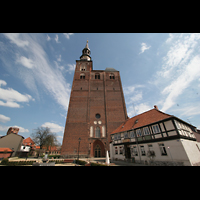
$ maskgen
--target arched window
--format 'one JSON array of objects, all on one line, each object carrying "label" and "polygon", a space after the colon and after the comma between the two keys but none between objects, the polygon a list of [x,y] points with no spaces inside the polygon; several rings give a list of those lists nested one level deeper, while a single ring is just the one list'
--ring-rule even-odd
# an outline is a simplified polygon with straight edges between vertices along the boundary
[{"label": "arched window", "polygon": [[109,75],[110,79],[115,79],[114,73],[113,75],[112,73]]},{"label": "arched window", "polygon": [[98,73],[95,74],[95,79],[100,79],[100,74]]},{"label": "arched window", "polygon": [[85,74],[83,73],[80,74],[80,79],[85,79]]},{"label": "arched window", "polygon": [[100,138],[100,128],[98,127],[96,127],[95,133],[95,137],[98,138]]}]

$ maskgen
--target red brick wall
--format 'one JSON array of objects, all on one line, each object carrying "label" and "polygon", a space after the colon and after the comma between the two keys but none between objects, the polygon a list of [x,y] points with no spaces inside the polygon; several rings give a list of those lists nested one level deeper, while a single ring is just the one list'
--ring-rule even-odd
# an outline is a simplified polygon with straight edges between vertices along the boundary
[{"label": "red brick wall", "polygon": [[[127,116],[126,109],[119,72],[109,72],[102,70],[92,70],[92,62],[85,61],[79,60],[81,61],[76,61],[76,66],[69,105],[62,147],[61,151],[61,155],[66,155],[78,154],[78,138],[81,137],[80,150],[80,155],[82,154],[87,155],[90,149],[90,155],[93,156],[93,144],[98,139],[94,137],[95,136],[95,130],[97,126],[100,127],[102,137],[102,126],[105,126],[106,130],[106,137],[102,138],[98,138],[101,141],[105,148],[102,152],[102,155],[104,155],[106,150],[109,150],[110,133],[126,120]],[[91,139],[90,137],[90,127],[93,126],[93,136]],[[112,73],[115,75],[115,79],[110,79],[109,74]],[[98,113],[101,115],[101,119],[96,119],[95,115]],[[80,79],[80,74],[85,73],[85,79]],[[96,73],[100,73],[100,80],[95,78]],[[87,67],[85,71],[80,71],[80,67],[84,67],[83,66]],[[94,121],[101,121],[101,124],[94,124]]]}]

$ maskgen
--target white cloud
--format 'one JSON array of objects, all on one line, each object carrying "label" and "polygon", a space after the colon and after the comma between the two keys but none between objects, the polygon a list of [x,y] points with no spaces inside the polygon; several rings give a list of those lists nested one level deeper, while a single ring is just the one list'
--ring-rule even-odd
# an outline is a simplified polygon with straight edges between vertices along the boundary
[{"label": "white cloud", "polygon": [[[164,63],[162,67],[163,70],[159,72],[159,75],[161,75],[166,78],[169,78],[174,69],[182,70],[184,66],[183,65],[187,63],[187,61],[191,59],[191,56],[194,51],[194,48],[197,44],[197,40],[200,39],[200,34],[188,34],[190,35],[184,34],[179,35],[181,36],[176,35],[176,41],[174,42],[170,48],[170,49],[167,54],[163,59]],[[174,34],[173,36],[171,36],[167,39],[173,38],[175,37]]]},{"label": "white cloud", "polygon": [[145,86],[143,85],[135,84],[137,85],[128,86],[124,87],[123,90],[125,95],[127,95],[132,94],[135,90],[137,88],[141,88]]},{"label": "white cloud", "polygon": [[19,128],[19,135],[21,131],[22,134],[23,133],[28,133],[29,131],[29,130],[22,127],[16,125],[14,126],[8,126],[0,125],[0,131],[2,131],[7,132],[10,127],[14,127]]},{"label": "white cloud", "polygon": [[0,80],[0,88],[2,84],[3,85],[6,86],[7,84],[4,80]]},{"label": "white cloud", "polygon": [[10,117],[8,117],[4,115],[0,114],[0,122],[5,123],[9,121],[10,121]]},{"label": "white cloud", "polygon": [[5,36],[9,39],[10,39],[10,42],[15,44],[19,47],[25,47],[29,45],[29,42],[25,40],[23,40],[19,38],[20,34],[18,33],[4,33]]},{"label": "white cloud", "polygon": [[130,97],[130,100],[133,102],[137,102],[141,100],[142,100],[142,91],[138,92],[134,95],[135,96]]},{"label": "white cloud", "polygon": [[[24,69],[24,67],[20,69],[17,75],[22,79],[27,87],[35,93],[39,100],[38,86],[46,92],[48,92],[57,102],[59,104],[67,111],[69,98],[71,87],[69,83],[66,83],[65,77],[63,75],[62,69],[54,67],[50,62],[47,55],[42,46],[43,36],[40,36],[40,34],[21,34],[17,37],[20,38],[21,42],[25,41],[29,44],[24,48],[17,48],[15,52],[20,52],[20,55],[25,57],[24,55],[31,61],[33,61],[28,64],[34,64],[34,66],[29,70]],[[9,65],[11,69],[15,67],[10,65]],[[0,103],[6,105],[3,101]],[[6,58],[1,57],[2,60]],[[5,60],[5,66],[7,63]]]},{"label": "white cloud", "polygon": [[7,101],[7,102],[0,101],[0,106],[10,107],[15,108],[20,108],[20,104],[19,104],[15,102],[11,102]]},{"label": "white cloud", "polygon": [[166,43],[170,43],[174,37],[174,35],[170,33],[169,32],[169,37],[166,41]]},{"label": "white cloud", "polygon": [[28,68],[31,69],[34,67],[34,64],[32,60],[27,58],[23,56],[22,56],[18,58],[17,58],[16,62],[19,63]]},{"label": "white cloud", "polygon": [[158,102],[160,102],[161,110],[165,112],[173,106],[177,104],[177,102],[184,102],[188,100],[180,97],[183,95],[187,96],[187,90],[191,86],[194,81],[198,81],[200,74],[200,55],[199,57],[200,50],[199,46],[200,40],[200,34],[169,34],[169,38],[165,42],[163,48],[169,49],[166,55],[162,58],[163,63],[159,71],[156,72],[152,82],[151,81],[148,83],[152,83],[161,91],[157,90],[158,98],[159,96]]},{"label": "white cloud", "polygon": [[57,34],[56,35],[55,39],[56,43],[60,43],[59,40],[59,38]]},{"label": "white cloud", "polygon": [[61,56],[60,54],[57,58],[57,61],[60,62],[61,62]]},{"label": "white cloud", "polygon": [[28,133],[29,131],[29,130],[19,126],[16,125],[12,127],[20,128],[19,129],[19,134],[20,132],[23,133]]},{"label": "white cloud", "polygon": [[199,104],[194,106],[193,105],[187,106],[183,107],[185,108],[181,108],[179,109],[180,115],[181,116],[188,116],[199,115],[200,113],[200,108],[199,110],[200,105]]},{"label": "white cloud", "polygon": [[67,71],[69,72],[70,75],[73,71],[74,73],[75,67],[77,65],[73,64],[67,64],[68,68],[69,67]]},{"label": "white cloud", "polygon": [[0,131],[7,132],[10,127],[9,126],[5,126],[0,124]]},{"label": "white cloud", "polygon": [[64,136],[58,136],[60,135],[56,136],[59,143],[60,142],[62,145],[63,137]]},{"label": "white cloud", "polygon": [[131,106],[128,107],[128,115],[130,118],[136,115],[140,114],[149,110],[152,109],[147,103],[141,103],[139,104],[135,104]]},{"label": "white cloud", "polygon": [[199,56],[195,56],[186,67],[184,72],[175,80],[171,82],[172,83],[163,89],[162,94],[166,95],[166,94],[168,95],[161,110],[165,111],[175,104],[175,101],[178,96],[183,93],[184,90],[188,87],[191,82],[199,77],[200,77],[200,66],[199,68],[200,62],[200,58]]},{"label": "white cloud", "polygon": [[42,127],[46,127],[50,128],[52,132],[64,132],[64,127],[54,123],[49,122],[46,122],[40,126]]},{"label": "white cloud", "polygon": [[64,36],[68,39],[70,39],[70,36],[74,34],[75,33],[63,33]]},{"label": "white cloud", "polygon": [[147,46],[147,44],[145,43],[141,43],[141,50],[140,48],[141,52],[138,54],[144,53],[144,51],[149,49],[151,46]]},{"label": "white cloud", "polygon": [[148,104],[142,103],[135,106],[135,107],[137,114],[140,114],[149,110],[152,109]]},{"label": "white cloud", "polygon": [[[0,106],[14,107],[18,107],[19,109],[20,105],[15,102],[29,102],[31,100],[35,101],[34,100],[31,96],[31,95],[26,94],[22,94],[15,90],[11,88],[5,89],[4,89],[0,87],[0,100],[1,98],[0,103]],[[6,81],[0,80],[0,82],[2,85],[6,85],[8,83],[4,82]],[[5,102],[1,101],[2,100],[7,101]]]},{"label": "white cloud", "polygon": [[50,41],[51,39],[49,35],[47,33],[47,41]]}]

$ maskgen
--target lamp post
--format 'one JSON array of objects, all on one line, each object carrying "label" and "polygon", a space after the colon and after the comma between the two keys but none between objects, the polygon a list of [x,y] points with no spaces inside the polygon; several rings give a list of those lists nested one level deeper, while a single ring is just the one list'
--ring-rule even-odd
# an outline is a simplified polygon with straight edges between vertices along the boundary
[{"label": "lamp post", "polygon": [[76,160],[79,160],[79,150],[81,139],[80,137],[78,140],[79,141],[78,150],[78,159]]}]

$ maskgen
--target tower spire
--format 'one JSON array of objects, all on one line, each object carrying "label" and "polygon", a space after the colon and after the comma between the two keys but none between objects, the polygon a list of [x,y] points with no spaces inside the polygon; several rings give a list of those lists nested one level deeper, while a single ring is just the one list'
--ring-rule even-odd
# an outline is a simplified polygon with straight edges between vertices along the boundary
[{"label": "tower spire", "polygon": [[85,48],[89,49],[88,44],[88,39],[85,47]]},{"label": "tower spire", "polygon": [[85,47],[82,51],[82,55],[80,56],[80,60],[86,60],[90,61],[91,59],[90,54],[90,50],[88,46],[88,39]]}]

